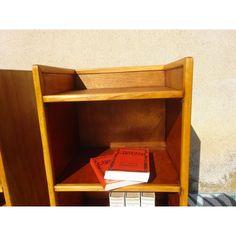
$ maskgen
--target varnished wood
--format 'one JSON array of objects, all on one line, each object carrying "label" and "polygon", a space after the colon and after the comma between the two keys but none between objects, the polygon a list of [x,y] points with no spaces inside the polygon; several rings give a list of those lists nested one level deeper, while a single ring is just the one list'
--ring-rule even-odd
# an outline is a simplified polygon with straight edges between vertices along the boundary
[{"label": "varnished wood", "polygon": [[[128,187],[124,187],[117,189],[111,190],[114,191],[134,191],[134,192],[138,191],[143,192],[147,191],[147,192],[151,191],[158,192],[180,192],[180,186],[177,184],[162,184],[164,185],[158,184],[160,185],[152,184],[138,184],[136,185],[132,185]],[[91,184],[83,183],[79,183],[77,184],[56,184],[55,187],[55,191],[58,192],[79,192],[90,191],[94,192],[99,191],[104,191],[104,188],[98,183],[89,183]]]},{"label": "varnished wood", "polygon": [[11,200],[8,186],[6,177],[5,170],[3,162],[1,147],[0,145],[0,192],[5,194],[3,194],[3,195],[5,202],[7,206],[11,206],[12,205],[12,201]]},{"label": "varnished wood", "polygon": [[45,168],[47,179],[48,190],[49,194],[50,203],[51,207],[56,205],[56,198],[54,190],[54,178],[52,162],[50,155],[48,139],[47,129],[45,113],[44,109],[42,93],[40,81],[42,74],[39,68],[39,66],[33,66],[32,70],[33,74],[33,79],[36,98],[37,111],[38,115],[41,137],[43,149],[44,160]]},{"label": "varnished wood", "polygon": [[48,104],[44,106],[45,111],[45,115],[47,124],[47,130],[50,155],[53,165],[53,171],[54,181],[56,181],[62,172],[71,160],[77,155],[79,142],[77,114],[77,107],[75,103],[54,103],[52,104]]},{"label": "varnished wood", "polygon": [[183,89],[183,67],[180,67],[171,69],[165,71],[165,86],[166,86],[170,88],[178,89],[179,90]]},{"label": "varnished wood", "polygon": [[83,86],[83,87],[88,89],[109,88],[126,88],[139,87],[164,86],[165,84],[165,75],[164,71],[148,71],[130,72],[126,72],[122,71],[124,72],[105,73],[91,74],[79,74],[78,80],[80,81],[80,86],[84,85]]},{"label": "varnished wood", "polygon": [[182,120],[181,141],[181,155],[180,172],[180,176],[181,190],[179,204],[182,206],[186,206],[188,205],[188,201],[189,171],[189,164],[190,142],[190,138],[191,120],[191,116],[192,94],[192,86],[193,64],[193,59],[191,58],[186,58],[185,62],[184,63],[184,73],[183,77],[184,83],[184,87],[185,95],[183,99],[182,112]]},{"label": "varnished wood", "polygon": [[179,202],[180,204],[179,200],[180,198],[179,197],[179,193],[168,193],[168,206],[179,206]]},{"label": "varnished wood", "polygon": [[[145,191],[168,192],[180,192],[179,178],[173,166],[168,153],[164,150],[154,150],[150,158],[151,175],[148,183],[135,185],[119,188],[119,191],[141,191]],[[83,156],[79,156],[73,160],[69,167],[66,171],[69,173],[64,173],[63,176],[69,176],[62,181],[62,182],[55,185],[55,191],[104,191],[103,187],[99,183],[89,163],[89,159],[91,156],[91,150],[87,149],[83,154]],[[75,172],[71,174],[71,173],[75,168]],[[82,162],[83,163],[81,166],[81,159],[83,159]]]},{"label": "varnished wood", "polygon": [[0,70],[0,132],[1,154],[1,178],[3,186],[4,195],[7,205],[19,206],[44,205],[49,205],[48,194],[46,182],[45,167],[44,169],[42,148],[38,123],[32,77],[32,72],[28,71],[4,70]]},{"label": "varnished wood", "polygon": [[185,57],[183,58],[170,63],[166,64],[163,66],[165,71],[167,70],[174,69],[181,67],[183,67],[186,63],[186,61],[190,61],[193,60],[192,57]]},{"label": "varnished wood", "polygon": [[116,73],[134,72],[151,71],[160,71],[164,69],[164,66],[162,65],[154,65],[150,66],[132,66],[107,68],[102,68],[78,69],[76,71],[79,75],[86,74],[93,74]]},{"label": "varnished wood", "polygon": [[72,89],[75,89],[76,85],[75,75],[73,74],[43,74],[41,81],[42,90],[42,94],[44,95],[48,95],[60,93],[65,92]]},{"label": "varnished wood", "polygon": [[[114,148],[122,146],[149,147],[152,152],[152,175],[149,183],[125,187],[115,191],[151,191],[176,194],[169,195],[169,201],[171,205],[176,204],[177,200],[179,205],[187,205],[188,184],[189,144],[190,112],[191,108],[192,58],[188,57],[172,63],[160,66],[131,67],[75,70],[66,70],[47,67],[35,67],[35,87],[38,98],[38,111],[42,138],[44,145],[44,154],[51,199],[51,205],[60,205],[56,198],[60,193],[60,198],[69,200],[69,194],[80,192],[83,200],[93,195],[86,192],[102,193],[103,189],[97,180],[89,164],[89,158],[101,153],[108,148]],[[101,148],[100,152],[93,151]],[[43,85],[40,89],[40,80]],[[69,110],[65,109],[68,103]]]},{"label": "varnished wood", "polygon": [[166,148],[169,155],[178,174],[178,176],[180,176],[180,172],[181,152],[181,142],[182,112],[182,100],[178,99],[173,99],[166,101],[166,124],[165,122],[166,128]]},{"label": "varnished wood", "polygon": [[[75,85],[74,80],[74,70],[66,69],[62,69],[53,67],[34,65],[32,71],[33,69],[33,75],[34,87],[36,95],[36,99],[38,116],[44,155],[44,160],[47,178],[48,190],[49,190],[50,204],[55,207],[56,203],[56,196],[54,190],[54,183],[60,172],[65,166],[69,162],[69,158],[68,154],[73,153],[73,150],[75,147],[69,150],[72,145],[70,142],[74,136],[71,136],[66,145],[63,143],[63,139],[66,143],[67,138],[66,133],[64,135],[63,131],[66,132],[67,128],[65,125],[68,123],[74,125],[70,121],[74,119],[73,112],[74,108],[69,105],[64,105],[64,110],[58,110],[57,105],[53,106],[48,105],[47,107],[44,106],[43,101],[43,94],[47,92],[49,94],[57,92],[61,92],[67,90],[73,90]],[[67,132],[68,136],[73,127]],[[58,158],[54,159],[57,154],[59,154]],[[67,149],[70,153],[65,153]],[[59,124],[60,128],[57,129]]]},{"label": "varnished wood", "polygon": [[[127,146],[131,145],[132,146],[138,145],[144,147],[145,145],[152,144],[147,147],[156,147],[163,146],[163,142],[165,141],[165,104],[163,100],[157,100],[138,100],[99,102],[86,102],[78,104],[78,125],[80,141],[80,145],[83,147],[107,147]],[[154,146],[155,144],[159,146]]]},{"label": "varnished wood", "polygon": [[59,94],[49,95],[43,95],[43,101],[48,103],[51,102],[66,102],[93,101],[116,100],[121,100],[154,99],[175,98],[179,98],[183,97],[183,91],[181,90],[172,89],[167,87],[145,87],[141,88],[113,88],[95,89],[91,89],[79,90],[71,91]]},{"label": "varnished wood", "polygon": [[33,68],[37,67],[40,68],[40,72],[42,73],[49,74],[63,74],[67,75],[70,74],[74,74],[75,72],[75,70],[67,68],[56,67],[44,65],[33,65]]},{"label": "varnished wood", "polygon": [[57,206],[83,206],[84,202],[84,193],[82,192],[56,192]]}]

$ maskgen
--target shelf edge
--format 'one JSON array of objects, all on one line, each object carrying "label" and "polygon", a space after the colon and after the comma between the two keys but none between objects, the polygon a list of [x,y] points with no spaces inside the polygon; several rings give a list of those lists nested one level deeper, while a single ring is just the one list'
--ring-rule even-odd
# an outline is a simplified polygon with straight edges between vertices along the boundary
[{"label": "shelf edge", "polygon": [[183,96],[183,91],[179,90],[174,90],[176,91],[172,91],[172,93],[163,91],[162,92],[136,93],[130,95],[130,93],[128,94],[109,94],[89,95],[79,95],[81,94],[75,95],[66,95],[61,94],[57,95],[47,95],[43,96],[43,102],[45,103],[60,102],[70,102],[91,101],[102,101],[123,100],[129,100],[150,99],[159,99],[178,98],[182,98]]},{"label": "shelf edge", "polygon": [[99,68],[77,69],[75,70],[77,74],[81,75],[86,74],[100,74],[117,73],[134,72],[152,71],[157,71],[164,70],[164,66],[162,65],[151,65],[147,66],[133,66],[117,67],[103,68]]},{"label": "shelf edge", "polygon": [[[179,193],[180,191],[180,186],[177,184],[160,185],[154,184],[137,184],[139,185],[128,186],[113,190],[111,191],[137,191],[142,192],[146,191],[159,192],[175,192]],[[56,184],[54,187],[55,192],[72,192],[91,191],[105,191],[101,185],[99,184],[93,183],[95,184]]]}]

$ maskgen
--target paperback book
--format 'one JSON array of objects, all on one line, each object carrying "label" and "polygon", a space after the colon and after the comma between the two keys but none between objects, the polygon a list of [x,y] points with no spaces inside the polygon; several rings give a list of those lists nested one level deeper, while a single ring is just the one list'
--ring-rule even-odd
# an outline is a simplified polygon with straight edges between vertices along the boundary
[{"label": "paperback book", "polygon": [[113,159],[114,155],[115,154],[110,154],[106,155],[92,158],[90,160],[90,164],[93,170],[102,186],[103,186],[104,190],[108,191],[114,189],[126,186],[142,183],[141,182],[141,181],[120,180],[104,179],[105,172],[109,167]]},{"label": "paperback book", "polygon": [[149,149],[145,148],[119,148],[115,153],[109,166],[105,173],[104,179],[123,180],[135,181],[148,182],[149,177],[150,175],[149,154]]},{"label": "paperback book", "polygon": [[125,206],[128,207],[140,207],[140,192],[126,192],[125,195]]}]

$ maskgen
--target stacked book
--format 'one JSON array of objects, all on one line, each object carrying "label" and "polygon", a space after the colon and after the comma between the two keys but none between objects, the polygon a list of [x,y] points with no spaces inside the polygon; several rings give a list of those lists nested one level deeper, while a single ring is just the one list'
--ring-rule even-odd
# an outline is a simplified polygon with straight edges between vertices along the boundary
[{"label": "stacked book", "polygon": [[125,193],[123,192],[110,192],[109,195],[109,199],[110,207],[124,207],[125,205]]},{"label": "stacked book", "polygon": [[150,174],[149,155],[149,149],[145,148],[118,148],[111,153],[104,155],[96,157],[90,159],[90,163],[93,170],[99,181],[106,191],[126,186],[148,182]]},{"label": "stacked book", "polygon": [[140,207],[141,203],[140,205],[140,192],[126,192],[125,195],[125,206],[128,207]]},{"label": "stacked book", "polygon": [[142,192],[141,195],[141,207],[154,207],[155,205],[155,193],[153,192]]},{"label": "stacked book", "polygon": [[123,192],[110,192],[109,195],[109,199],[110,207],[124,207],[125,205],[125,193]]},{"label": "stacked book", "polygon": [[111,207],[155,207],[155,193],[153,192],[110,192],[109,197],[110,208]]}]

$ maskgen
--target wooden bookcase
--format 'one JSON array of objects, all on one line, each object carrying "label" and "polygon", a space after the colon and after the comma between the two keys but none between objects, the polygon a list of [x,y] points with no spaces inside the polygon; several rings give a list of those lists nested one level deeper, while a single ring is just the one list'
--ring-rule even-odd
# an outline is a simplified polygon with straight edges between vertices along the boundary
[{"label": "wooden bookcase", "polygon": [[42,140],[50,202],[51,206],[60,205],[107,205],[108,193],[103,191],[102,187],[98,182],[89,164],[89,158],[118,147],[149,147],[151,152],[151,175],[149,183],[124,187],[114,191],[150,191],[167,196],[167,205],[175,205],[186,206],[188,201],[190,128],[191,112],[192,80],[193,60],[190,56],[172,63],[159,66],[130,67],[80,70],[65,69],[39,65],[33,65],[33,75],[38,115]]},{"label": "wooden bookcase", "polygon": [[2,159],[1,148],[0,149],[0,206],[7,206],[5,205],[10,206],[11,204],[11,199],[10,199],[8,186],[6,181],[6,177],[3,165]]},{"label": "wooden bookcase", "polygon": [[49,206],[49,200],[46,176],[43,158],[42,146],[37,113],[32,75],[32,71],[12,70],[5,70],[1,69],[0,72],[0,197],[0,202],[4,202],[8,206]]}]

